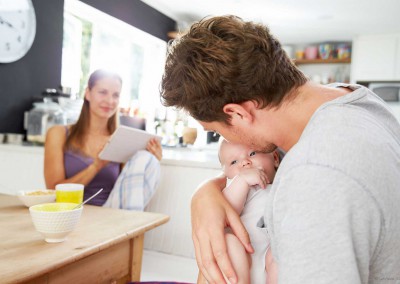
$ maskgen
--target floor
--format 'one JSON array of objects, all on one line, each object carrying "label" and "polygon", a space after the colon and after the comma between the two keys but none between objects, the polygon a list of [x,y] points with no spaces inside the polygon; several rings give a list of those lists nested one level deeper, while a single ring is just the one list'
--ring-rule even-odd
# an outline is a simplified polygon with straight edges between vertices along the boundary
[{"label": "floor", "polygon": [[198,271],[197,265],[195,259],[187,258],[152,251],[148,250],[144,250],[142,266],[141,277],[141,282],[150,281],[170,281],[190,283],[196,283]]}]

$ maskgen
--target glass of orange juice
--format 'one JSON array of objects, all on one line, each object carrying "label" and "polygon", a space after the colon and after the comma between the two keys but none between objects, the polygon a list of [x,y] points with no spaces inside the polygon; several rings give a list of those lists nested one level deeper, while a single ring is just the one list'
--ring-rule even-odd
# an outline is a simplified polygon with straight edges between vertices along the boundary
[{"label": "glass of orange juice", "polygon": [[82,184],[71,183],[67,183],[65,184],[57,184],[55,188],[56,190],[56,202],[71,203],[80,203],[83,201],[84,185]]}]

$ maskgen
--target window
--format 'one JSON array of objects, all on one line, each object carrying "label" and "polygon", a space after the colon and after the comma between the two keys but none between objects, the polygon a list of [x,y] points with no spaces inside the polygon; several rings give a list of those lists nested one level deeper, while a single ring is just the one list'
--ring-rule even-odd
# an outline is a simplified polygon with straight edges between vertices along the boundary
[{"label": "window", "polygon": [[64,13],[64,29],[62,71],[62,85],[72,88],[72,93],[82,98],[90,73],[97,69],[107,69],[115,71],[122,77],[123,81],[120,103],[120,107],[135,109],[139,116],[147,117],[147,129],[154,129],[154,115],[155,109],[161,107],[159,96],[159,85],[163,74],[166,52],[166,42],[125,23],[86,4],[75,0],[65,0]]}]

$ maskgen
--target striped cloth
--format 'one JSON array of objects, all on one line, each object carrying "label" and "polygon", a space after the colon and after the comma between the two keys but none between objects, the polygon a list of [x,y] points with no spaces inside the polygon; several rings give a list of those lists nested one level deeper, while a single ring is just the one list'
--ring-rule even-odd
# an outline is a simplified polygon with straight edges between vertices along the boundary
[{"label": "striped cloth", "polygon": [[103,206],[104,207],[132,210],[143,211],[155,192],[157,188],[160,177],[160,163],[155,157],[147,151],[139,151],[126,163],[113,188],[107,200]]}]

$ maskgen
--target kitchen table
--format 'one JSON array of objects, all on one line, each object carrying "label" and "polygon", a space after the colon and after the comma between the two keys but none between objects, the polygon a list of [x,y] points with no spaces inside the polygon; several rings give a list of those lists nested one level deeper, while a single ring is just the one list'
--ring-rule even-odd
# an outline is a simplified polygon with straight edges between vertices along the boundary
[{"label": "kitchen table", "polygon": [[16,196],[0,194],[0,275],[1,283],[19,283],[23,282],[36,283],[123,283],[140,280],[144,236],[145,232],[169,221],[169,216],[163,214],[122,210],[85,205],[78,225],[63,243],[46,243],[41,235],[35,229],[31,220],[29,209],[22,205]]}]

